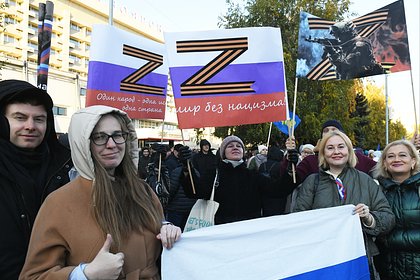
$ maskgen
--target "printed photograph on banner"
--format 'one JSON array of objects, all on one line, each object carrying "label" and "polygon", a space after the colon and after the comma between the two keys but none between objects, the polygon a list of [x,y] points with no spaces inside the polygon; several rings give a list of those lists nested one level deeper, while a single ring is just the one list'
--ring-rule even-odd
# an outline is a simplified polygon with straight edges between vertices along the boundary
[{"label": "printed photograph on banner", "polygon": [[92,35],[92,42],[90,50],[90,54],[86,102],[86,106],[95,105],[106,105],[118,108],[128,113],[130,118],[141,119],[164,119],[165,114],[168,74],[168,67],[164,56],[165,50],[164,45],[138,35],[132,34],[108,25],[94,25]]},{"label": "printed photograph on banner", "polygon": [[363,16],[351,20],[339,21],[326,20],[305,12],[301,12],[300,19],[298,46],[298,57],[296,71],[297,77],[315,80],[344,80],[409,70],[411,68],[410,61],[407,30],[403,0],[399,0]]},{"label": "printed photograph on banner", "polygon": [[258,28],[247,28],[191,32],[170,32],[164,34],[168,57],[168,63],[177,112],[179,128],[187,128],[212,127],[260,123],[285,120],[287,109],[283,53],[280,28],[260,27]]}]

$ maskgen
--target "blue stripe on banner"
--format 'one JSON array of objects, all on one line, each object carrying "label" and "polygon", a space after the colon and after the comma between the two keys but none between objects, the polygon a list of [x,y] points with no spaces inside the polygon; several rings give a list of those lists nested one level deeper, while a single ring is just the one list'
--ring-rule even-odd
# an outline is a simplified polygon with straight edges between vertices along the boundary
[{"label": "blue stripe on banner", "polygon": [[162,256],[162,280],[194,279],[209,280],[239,279],[244,280],[268,279],[307,280],[370,280],[369,271],[363,237],[363,233],[358,215],[353,215],[354,204],[327,208],[295,213],[214,226],[183,233],[182,237],[171,250],[164,249]]},{"label": "blue stripe on banner", "polygon": [[[88,89],[111,91],[112,92],[120,92],[120,82],[129,75],[136,71],[137,69],[121,66],[113,64],[95,61],[90,61],[89,64]],[[137,83],[154,86],[164,87],[166,92],[167,80],[167,75],[164,75],[152,72],[147,75],[143,78],[138,81]]]},{"label": "blue stripe on banner", "polygon": [[282,279],[285,280],[312,280],[316,279],[329,280],[338,280],[336,279],[345,280],[369,280],[370,278],[368,263],[366,256],[362,256],[354,260],[328,267],[293,276]]},{"label": "blue stripe on banner", "polygon": [[[252,87],[257,94],[264,94],[276,92],[285,92],[284,84],[284,66],[282,62],[272,62],[270,63],[235,64],[229,65],[206,82],[207,84],[216,83],[225,83],[249,81],[255,81]],[[187,80],[202,68],[201,66],[192,66],[190,67],[174,67],[170,68],[170,71],[174,95],[176,98],[180,97],[180,85]],[[217,96],[223,96],[221,94]]]}]

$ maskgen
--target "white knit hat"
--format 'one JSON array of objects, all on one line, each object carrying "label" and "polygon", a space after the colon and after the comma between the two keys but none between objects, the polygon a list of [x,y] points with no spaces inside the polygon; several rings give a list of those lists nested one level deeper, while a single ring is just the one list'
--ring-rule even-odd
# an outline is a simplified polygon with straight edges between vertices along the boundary
[{"label": "white knit hat", "polygon": [[244,151],[245,151],[245,149],[244,145],[242,141],[239,137],[232,135],[231,136],[227,136],[222,142],[220,146],[220,155],[222,159],[224,159],[226,158],[225,154],[225,150],[228,144],[232,142],[236,142],[240,143]]},{"label": "white knit hat", "polygon": [[261,153],[263,149],[264,151],[264,149],[268,150],[268,147],[264,145],[258,145],[258,152]]}]

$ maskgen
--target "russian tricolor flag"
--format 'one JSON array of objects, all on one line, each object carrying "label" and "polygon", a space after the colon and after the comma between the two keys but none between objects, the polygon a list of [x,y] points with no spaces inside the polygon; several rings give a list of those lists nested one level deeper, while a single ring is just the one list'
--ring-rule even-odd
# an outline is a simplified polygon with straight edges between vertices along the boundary
[{"label": "russian tricolor flag", "polygon": [[86,102],[86,106],[97,105],[107,105],[123,110],[132,118],[141,119],[164,119],[165,113],[168,76],[168,67],[166,63],[164,45],[141,36],[117,28],[113,26],[99,24],[94,26],[92,34],[92,44],[90,48],[90,55]]},{"label": "russian tricolor flag", "polygon": [[353,205],[343,206],[269,217],[210,227],[184,233],[181,238],[171,250],[164,250],[162,257],[162,280],[194,279],[207,280],[239,279],[244,280],[311,279],[370,280],[367,256],[365,252],[362,230],[359,216],[352,214]]},{"label": "russian tricolor flag", "polygon": [[179,127],[184,128],[213,127],[261,123],[286,119],[287,98],[286,93],[283,52],[280,29],[268,27],[231,29],[188,32],[170,32],[164,34],[171,80],[177,111]]}]

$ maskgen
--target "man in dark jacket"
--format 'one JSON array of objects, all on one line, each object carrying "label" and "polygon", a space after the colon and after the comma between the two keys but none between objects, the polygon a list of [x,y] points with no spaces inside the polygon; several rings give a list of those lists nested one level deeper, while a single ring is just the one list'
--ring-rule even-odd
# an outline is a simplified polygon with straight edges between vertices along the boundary
[{"label": "man in dark jacket", "polygon": [[184,146],[181,144],[176,144],[173,148],[173,150],[169,156],[165,159],[165,164],[168,169],[170,175],[175,168],[176,168],[182,165],[179,158],[179,149]]},{"label": "man in dark jacket", "polygon": [[192,160],[192,164],[194,168],[198,170],[200,174],[203,174],[209,172],[213,172],[216,168],[217,164],[216,155],[213,154],[211,150],[211,145],[209,141],[205,139],[200,140],[200,151],[196,154],[193,155]]},{"label": "man in dark jacket", "polygon": [[180,181],[180,177],[182,172],[182,164],[180,156],[180,151],[183,146],[182,144],[176,144],[174,147],[174,152],[166,159],[165,163],[168,168],[170,177],[170,191],[169,200],[168,204],[166,208],[166,219],[170,222],[179,227],[183,229],[187,221],[191,209],[196,201],[196,199],[189,198],[185,195],[184,190]]},{"label": "man in dark jacket", "polygon": [[152,158],[151,157],[150,149],[148,147],[144,147],[140,150],[142,151],[139,153],[138,172],[139,177],[143,179],[147,178],[147,173],[148,175],[147,168],[148,164],[151,163]]},{"label": "man in dark jacket", "polygon": [[55,130],[52,110],[53,102],[48,93],[26,82],[17,80],[6,80],[0,82],[0,224],[4,226],[0,233],[0,279],[17,279],[24,263],[33,224],[39,208],[47,195],[61,186],[69,182],[68,173],[72,166],[69,150],[58,142]]},{"label": "man in dark jacket", "polygon": [[[269,177],[276,176],[276,170],[278,170],[281,162],[283,158],[284,152],[277,146],[274,145],[268,148],[267,161],[261,164],[259,168],[259,173],[263,174]],[[286,203],[286,197],[273,197],[264,193],[263,192],[262,198],[263,216],[270,216],[284,214]]]}]

